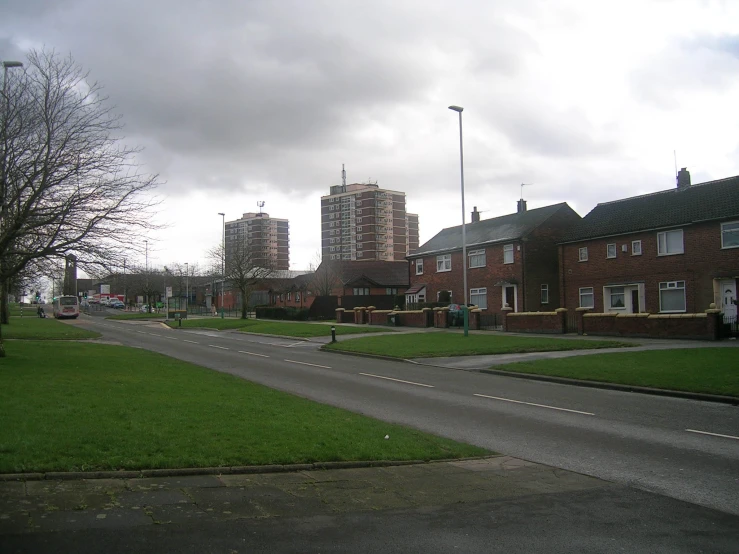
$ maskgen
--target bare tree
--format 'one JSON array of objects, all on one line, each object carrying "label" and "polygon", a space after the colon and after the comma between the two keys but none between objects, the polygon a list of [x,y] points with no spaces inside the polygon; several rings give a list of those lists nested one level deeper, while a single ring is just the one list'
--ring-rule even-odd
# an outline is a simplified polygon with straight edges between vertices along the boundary
[{"label": "bare tree", "polygon": [[311,285],[315,291],[317,296],[330,296],[332,292],[337,286],[342,284],[341,262],[337,261],[323,260],[314,273]]},{"label": "bare tree", "polygon": [[1,205],[0,240],[0,282],[3,286],[0,302],[0,322],[7,323],[7,285],[9,279],[37,260],[62,259],[71,253],[76,256],[80,267],[91,273],[97,268],[120,267],[122,260],[140,240],[142,233],[153,228],[150,215],[157,202],[149,193],[157,186],[157,176],[142,174],[134,159],[139,149],[125,145],[119,135],[122,129],[121,119],[109,104],[100,84],[90,81],[86,72],[69,57],[63,57],[52,51],[31,51],[23,71],[7,72],[14,77],[3,83],[0,127],[2,131],[2,150],[0,154],[0,197]]},{"label": "bare tree", "polygon": [[[249,297],[259,284],[273,275],[274,271],[272,267],[265,267],[265,260],[264,254],[253,251],[245,245],[234,245],[225,250],[225,268],[224,281],[239,291],[241,299],[241,319],[247,319]],[[215,268],[217,260],[220,274],[220,266],[223,259],[224,249],[222,244],[210,250],[209,255]]]}]

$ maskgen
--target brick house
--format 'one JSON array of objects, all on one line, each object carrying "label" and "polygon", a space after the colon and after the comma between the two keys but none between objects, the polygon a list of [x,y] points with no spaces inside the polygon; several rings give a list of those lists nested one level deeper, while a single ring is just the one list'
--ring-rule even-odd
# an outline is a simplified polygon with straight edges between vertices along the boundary
[{"label": "brick house", "polygon": [[[565,203],[528,210],[525,201],[520,199],[516,213],[481,221],[476,206],[472,214],[472,222],[466,225],[467,275],[469,302],[480,307],[485,314],[501,314],[506,303],[514,311],[550,311],[559,307],[558,244],[581,217]],[[405,291],[407,304],[438,301],[441,291],[451,291],[452,303],[463,303],[462,225],[444,229],[407,258],[410,265],[410,287]]]},{"label": "brick house", "polygon": [[664,191],[600,204],[584,217],[560,246],[560,304],[565,308],[590,307],[596,312],[637,313],[688,313],[703,312],[713,302],[728,315],[736,315],[736,295],[739,272],[739,176],[691,186],[689,172],[683,167],[677,177],[677,187]]}]

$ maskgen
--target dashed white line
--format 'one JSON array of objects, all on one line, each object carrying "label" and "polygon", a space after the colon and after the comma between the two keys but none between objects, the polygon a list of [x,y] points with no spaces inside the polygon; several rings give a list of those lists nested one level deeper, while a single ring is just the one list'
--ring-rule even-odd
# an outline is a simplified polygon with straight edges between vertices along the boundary
[{"label": "dashed white line", "polygon": [[359,373],[360,375],[389,380],[402,383],[425,387],[430,388],[435,388],[434,386],[426,384],[419,383],[403,380],[377,375],[365,373]]},{"label": "dashed white line", "polygon": [[594,416],[596,414],[593,413],[563,408],[540,404],[521,401],[499,397],[492,396],[480,394],[474,394],[474,396],[492,399],[514,403],[528,405],[550,409],[575,413],[586,415]]},{"label": "dashed white line", "polygon": [[162,336],[157,334],[151,333],[147,333],[152,336],[160,337]]},{"label": "dashed white line", "polygon": [[229,348],[215,345],[210,345],[210,344],[207,346],[219,349],[229,350]]},{"label": "dashed white line", "polygon": [[299,346],[304,344],[303,340],[299,342],[293,343],[286,345],[281,345],[284,346],[286,348],[291,348],[295,346]]},{"label": "dashed white line", "polygon": [[137,333],[142,334],[148,334],[148,333],[141,331],[136,331]]},{"label": "dashed white line", "polygon": [[269,358],[270,356],[262,354],[255,353],[246,351],[239,351],[237,352],[246,354],[260,357],[264,357]]},{"label": "dashed white line", "polygon": [[703,431],[690,429],[686,429],[687,432],[689,432],[707,435],[738,440],[739,440],[739,436],[735,436],[722,434],[714,433]]},{"label": "dashed white line", "polygon": [[284,361],[287,362],[316,367],[327,369],[331,369],[331,367],[303,362],[292,360],[285,359]]},{"label": "dashed white line", "polygon": [[184,343],[185,342],[195,344],[199,344],[198,342],[185,339],[182,339]]}]

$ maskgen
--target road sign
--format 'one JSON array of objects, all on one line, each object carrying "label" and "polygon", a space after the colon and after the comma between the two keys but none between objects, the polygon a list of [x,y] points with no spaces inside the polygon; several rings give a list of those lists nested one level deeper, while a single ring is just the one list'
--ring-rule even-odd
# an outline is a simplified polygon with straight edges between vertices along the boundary
[{"label": "road sign", "polygon": [[173,287],[169,286],[167,287],[166,288],[166,297],[168,298],[172,297],[172,288]]}]

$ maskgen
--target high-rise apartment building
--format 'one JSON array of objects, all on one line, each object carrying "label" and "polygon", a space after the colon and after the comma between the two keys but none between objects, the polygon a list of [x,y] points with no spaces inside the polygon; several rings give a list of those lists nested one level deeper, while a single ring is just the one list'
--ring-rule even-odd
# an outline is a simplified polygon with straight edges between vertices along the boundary
[{"label": "high-rise apartment building", "polygon": [[268,213],[259,213],[244,213],[241,219],[225,223],[226,264],[229,264],[229,254],[236,247],[240,245],[245,246],[252,255],[252,265],[279,270],[289,270],[289,224],[287,219],[270,218]]},{"label": "high-rise apartment building", "polygon": [[379,188],[377,184],[344,184],[330,187],[330,195],[321,197],[322,260],[365,260],[400,261],[419,247],[419,233],[418,214],[407,214],[405,193]]}]

